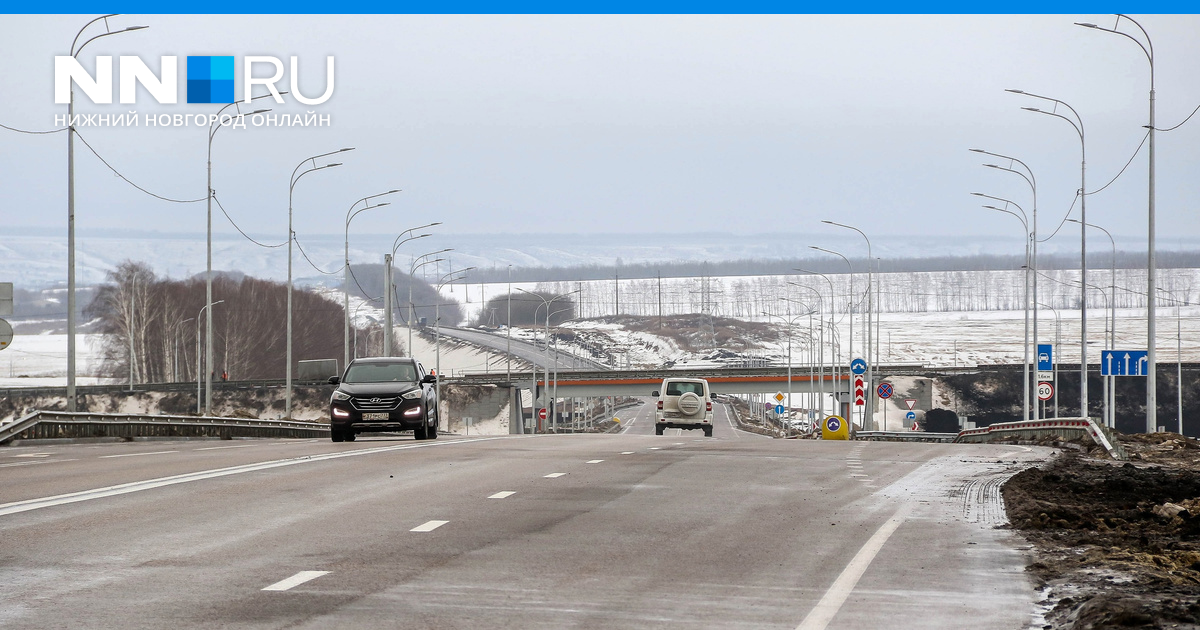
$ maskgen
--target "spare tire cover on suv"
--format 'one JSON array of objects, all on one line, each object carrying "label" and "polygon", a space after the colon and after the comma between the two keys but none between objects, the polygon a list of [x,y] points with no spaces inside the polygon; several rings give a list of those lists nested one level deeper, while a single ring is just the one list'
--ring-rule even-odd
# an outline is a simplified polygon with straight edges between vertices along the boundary
[{"label": "spare tire cover on suv", "polygon": [[677,404],[680,412],[686,415],[694,415],[702,409],[702,405],[700,397],[696,394],[692,392],[687,392],[680,396]]}]

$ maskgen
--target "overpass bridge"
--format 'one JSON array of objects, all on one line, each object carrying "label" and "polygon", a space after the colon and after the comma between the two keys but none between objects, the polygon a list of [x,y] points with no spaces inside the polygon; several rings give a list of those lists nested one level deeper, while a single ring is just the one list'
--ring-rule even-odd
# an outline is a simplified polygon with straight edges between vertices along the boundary
[{"label": "overpass bridge", "polygon": [[[577,370],[552,372],[549,385],[558,397],[629,396],[649,396],[665,378],[700,378],[708,380],[712,391],[719,394],[751,394],[788,389],[789,378],[787,368],[702,368],[659,370],[617,370],[591,371]],[[839,397],[848,397],[851,377],[847,374],[819,376],[794,367],[791,372],[791,393],[798,394],[817,392],[838,393]],[[528,372],[514,373],[512,383],[507,382],[504,374],[469,374],[445,379],[456,384],[510,386],[541,392],[548,386],[544,374],[540,370],[537,374]]]}]

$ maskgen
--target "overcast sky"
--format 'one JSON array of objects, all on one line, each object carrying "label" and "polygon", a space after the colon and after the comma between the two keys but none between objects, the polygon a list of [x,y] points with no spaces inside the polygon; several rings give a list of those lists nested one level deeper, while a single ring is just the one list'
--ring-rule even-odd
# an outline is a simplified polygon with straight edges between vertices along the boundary
[{"label": "overcast sky", "polygon": [[[821,218],[855,224],[880,242],[911,235],[1016,235],[1020,229],[1014,218],[981,208],[972,190],[1010,198],[1032,210],[1029,188],[1017,177],[980,166],[991,159],[967,152],[973,146],[1020,157],[1034,169],[1039,186],[1039,226],[1044,238],[1061,223],[1079,186],[1080,140],[1065,121],[1019,109],[1047,104],[1003,91],[1012,87],[1060,98],[1078,110],[1086,124],[1089,191],[1108,183],[1126,163],[1145,134],[1149,73],[1143,52],[1124,38],[1072,25],[1078,20],[1113,26],[1111,15],[1026,16],[220,16],[130,15],[112,19],[114,28],[144,24],[152,28],[97,40],[80,57],[89,68],[97,55],[139,55],[156,69],[160,55],[179,55],[182,82],[186,55],[236,55],[240,98],[243,55],[299,56],[305,94],[321,92],[325,55],[336,57],[335,96],[323,106],[275,105],[276,112],[329,114],[332,128],[222,129],[214,140],[214,187],[230,213],[248,231],[285,240],[289,173],[307,156],[352,145],[342,167],[308,175],[296,188],[295,223],[298,234],[342,233],[345,212],[354,199],[390,188],[404,188],[389,208],[360,216],[352,232],[394,233],[429,221],[444,221],[446,233],[560,232],[659,233],[730,231],[740,233],[830,233]],[[53,103],[53,60],[90,16],[10,16],[3,19],[0,124],[35,130],[49,130],[67,107]],[[180,198],[204,197],[206,140],[203,128],[81,128],[84,137],[127,177],[158,194]],[[66,135],[28,136],[0,130],[0,212],[5,228],[64,229],[66,222]],[[169,232],[203,232],[204,204],[170,204],[147,196],[118,180],[81,145],[76,148],[78,230],[129,229]],[[1158,127],[1176,126],[1200,103],[1200,16],[1137,16],[1155,40]],[[1200,236],[1200,115],[1178,130],[1158,135],[1158,234],[1164,246]],[[1146,149],[1118,181],[1088,200],[1087,218],[1132,243],[1144,243],[1146,232]],[[77,94],[76,112],[212,113],[217,105],[158,105],[143,91],[136,106],[96,106]],[[233,232],[219,213],[213,221],[217,232]]]}]

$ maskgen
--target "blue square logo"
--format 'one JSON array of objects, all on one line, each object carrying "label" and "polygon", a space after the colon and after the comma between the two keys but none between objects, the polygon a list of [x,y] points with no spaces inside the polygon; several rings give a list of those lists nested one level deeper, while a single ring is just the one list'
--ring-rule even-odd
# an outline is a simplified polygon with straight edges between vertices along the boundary
[{"label": "blue square logo", "polygon": [[233,56],[187,56],[187,103],[231,103],[235,101],[234,90],[235,69]]}]

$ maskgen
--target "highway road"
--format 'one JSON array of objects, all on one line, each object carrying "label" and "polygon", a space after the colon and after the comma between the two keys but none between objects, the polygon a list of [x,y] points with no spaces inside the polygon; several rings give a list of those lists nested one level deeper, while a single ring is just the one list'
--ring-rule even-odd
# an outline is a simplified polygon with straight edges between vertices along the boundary
[{"label": "highway road", "polygon": [[[492,349],[502,353],[507,351],[509,341],[504,336],[471,329],[443,327],[440,332],[444,336],[455,338]],[[556,361],[559,369],[608,370],[608,366],[597,361],[581,357],[573,357],[568,353],[561,353],[555,358],[553,348],[551,348],[550,356],[551,368]],[[546,362],[543,350],[537,345],[517,339],[511,339],[512,355],[537,366],[544,367]]]},{"label": "highway road", "polygon": [[0,624],[4,628],[88,627],[93,628],[805,628],[1027,628],[1035,605],[1020,539],[1003,528],[997,487],[1005,475],[1047,457],[1049,451],[1029,447],[776,440],[734,430],[720,405],[713,438],[694,431],[655,436],[645,407],[628,410],[624,433],[481,437],[444,436],[434,443],[381,435],[343,444],[310,440],[191,440],[19,445],[0,449]]}]

